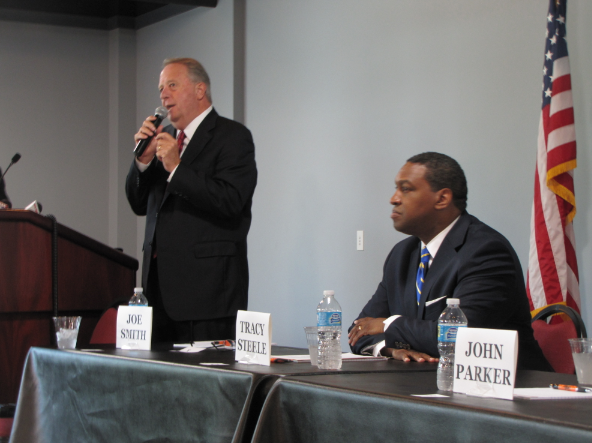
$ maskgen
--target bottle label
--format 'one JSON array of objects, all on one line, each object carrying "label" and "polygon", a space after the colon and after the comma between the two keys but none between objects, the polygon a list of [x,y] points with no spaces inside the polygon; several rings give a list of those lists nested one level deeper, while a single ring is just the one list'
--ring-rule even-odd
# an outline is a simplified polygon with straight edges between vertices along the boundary
[{"label": "bottle label", "polygon": [[317,312],[317,326],[337,326],[341,327],[342,324],[341,319],[341,312]]},{"label": "bottle label", "polygon": [[443,342],[455,342],[459,326],[460,327],[467,327],[467,325],[460,325],[455,324],[451,325],[438,325],[438,341]]}]

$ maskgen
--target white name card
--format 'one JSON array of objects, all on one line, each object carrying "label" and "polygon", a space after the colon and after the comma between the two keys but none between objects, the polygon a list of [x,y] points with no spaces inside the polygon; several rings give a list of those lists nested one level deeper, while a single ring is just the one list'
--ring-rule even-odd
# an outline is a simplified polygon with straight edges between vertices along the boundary
[{"label": "white name card", "polygon": [[235,360],[241,363],[256,364],[261,365],[270,366],[271,348],[271,314],[249,311],[243,311],[239,310],[237,314]]},{"label": "white name card", "polygon": [[518,336],[517,331],[472,328],[459,328],[456,341],[453,391],[469,395],[498,398],[512,400],[515,381],[518,350]]},{"label": "white name card", "polygon": [[142,306],[119,306],[117,318],[116,343],[116,348],[127,349],[132,349],[151,350],[152,317],[152,307]]}]

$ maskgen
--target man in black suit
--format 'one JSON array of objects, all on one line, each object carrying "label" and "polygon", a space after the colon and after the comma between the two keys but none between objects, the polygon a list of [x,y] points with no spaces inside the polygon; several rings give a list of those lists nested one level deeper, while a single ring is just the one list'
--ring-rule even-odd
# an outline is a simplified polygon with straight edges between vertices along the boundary
[{"label": "man in black suit", "polygon": [[[10,209],[12,206],[11,202],[5,191],[5,183],[3,178],[1,179],[0,180],[0,209]],[[2,171],[0,168],[0,176],[2,176]]]},{"label": "man in black suit", "polygon": [[136,142],[154,136],[144,153],[132,163],[126,182],[126,195],[135,214],[147,216],[143,260],[142,281],[149,302],[154,308],[153,341],[184,341],[234,338],[237,309],[247,309],[248,271],[246,238],[250,227],[252,198],[257,178],[253,141],[250,131],[239,123],[219,116],[213,108],[208,74],[195,59],[166,59],[158,82],[162,105],[168,109],[171,125],[154,127],[155,116],[148,117],[134,137]]},{"label": "man in black suit", "polygon": [[[410,158],[395,178],[396,191],[390,200],[393,208],[391,216],[395,229],[411,236],[395,245],[386,260],[382,282],[349,330],[349,343],[354,353],[373,352],[406,361],[437,361],[437,321],[449,297],[460,298],[460,306],[467,318],[469,327],[517,330],[519,338],[518,369],[552,370],[545,359],[533,335],[528,303],[521,266],[514,250],[505,237],[466,212],[467,190],[466,178],[459,164],[448,156],[430,151]],[[423,271],[423,283],[419,284],[420,254],[425,256],[427,271]]]}]

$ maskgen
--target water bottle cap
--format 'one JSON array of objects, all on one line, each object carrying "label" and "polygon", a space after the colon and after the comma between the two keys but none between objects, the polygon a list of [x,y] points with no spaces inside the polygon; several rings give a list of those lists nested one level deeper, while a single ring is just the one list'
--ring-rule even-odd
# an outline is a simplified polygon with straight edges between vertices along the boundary
[{"label": "water bottle cap", "polygon": [[460,299],[456,298],[448,298],[446,301],[447,305],[455,304],[459,305],[460,303]]},{"label": "water bottle cap", "polygon": [[334,290],[324,290],[323,293],[324,296],[333,296],[334,294]]},{"label": "water bottle cap", "polygon": [[134,293],[141,292],[143,292],[143,288],[141,287],[137,287],[135,288],[134,289]]}]

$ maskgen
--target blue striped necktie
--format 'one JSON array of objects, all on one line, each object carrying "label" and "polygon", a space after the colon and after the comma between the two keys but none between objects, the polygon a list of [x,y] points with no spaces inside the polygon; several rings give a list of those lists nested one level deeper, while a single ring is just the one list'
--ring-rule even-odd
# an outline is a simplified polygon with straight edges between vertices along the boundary
[{"label": "blue striped necktie", "polygon": [[431,257],[427,247],[424,247],[421,252],[420,262],[417,274],[416,281],[416,290],[417,300],[418,306],[420,301],[422,288],[424,283],[424,277],[426,273],[428,264]]}]

